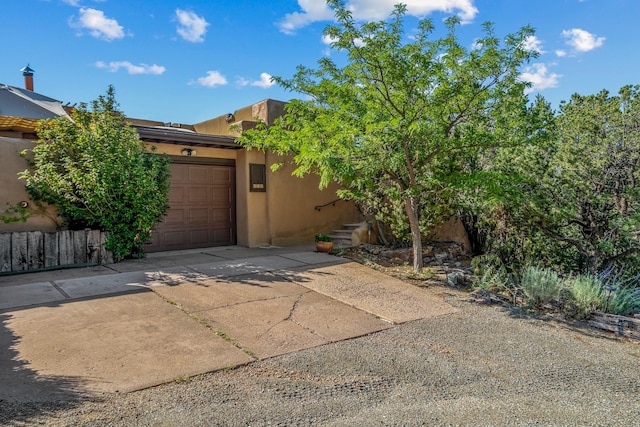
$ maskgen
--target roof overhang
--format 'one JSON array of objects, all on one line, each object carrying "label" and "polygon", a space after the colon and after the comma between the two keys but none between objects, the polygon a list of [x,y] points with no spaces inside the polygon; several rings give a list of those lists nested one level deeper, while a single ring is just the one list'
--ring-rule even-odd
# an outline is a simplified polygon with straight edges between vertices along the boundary
[{"label": "roof overhang", "polygon": [[5,130],[21,132],[34,133],[40,119],[26,118],[22,117],[8,116],[0,115],[0,130]]},{"label": "roof overhang", "polygon": [[235,137],[231,136],[203,134],[188,130],[178,128],[164,127],[156,127],[133,125],[139,135],[141,140],[146,142],[174,144],[204,147],[230,149],[238,150],[244,148],[235,142]]}]

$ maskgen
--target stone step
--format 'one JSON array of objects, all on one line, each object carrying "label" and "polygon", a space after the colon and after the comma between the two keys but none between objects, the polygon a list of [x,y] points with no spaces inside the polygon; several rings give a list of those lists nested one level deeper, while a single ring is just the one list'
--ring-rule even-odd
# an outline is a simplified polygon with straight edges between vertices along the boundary
[{"label": "stone step", "polygon": [[364,224],[362,223],[353,223],[349,224],[342,224],[344,229],[354,230]]},{"label": "stone step", "polygon": [[350,238],[353,231],[354,230],[348,230],[343,229],[339,230],[333,230],[332,232],[332,236],[336,236],[340,238]]}]

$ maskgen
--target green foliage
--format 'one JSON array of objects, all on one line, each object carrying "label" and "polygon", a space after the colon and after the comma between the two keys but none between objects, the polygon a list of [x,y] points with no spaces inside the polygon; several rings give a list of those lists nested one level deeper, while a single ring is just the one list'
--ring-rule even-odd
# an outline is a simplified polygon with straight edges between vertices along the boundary
[{"label": "green foliage", "polygon": [[501,41],[494,35],[492,25],[486,23],[482,37],[477,39],[473,49],[458,43],[456,31],[459,23],[456,17],[446,21],[446,36],[439,38],[431,37],[434,29],[431,19],[420,20],[409,42],[402,26],[407,7],[398,4],[388,20],[357,24],[342,0],[329,0],[328,4],[334,11],[337,23],[326,28],[325,35],[333,41],[332,46],[347,65],[341,66],[328,56],[321,59],[317,70],[300,66],[292,79],[274,78],[281,86],[305,97],[286,104],[287,113],[270,127],[265,124],[243,134],[239,142],[248,147],[271,150],[279,154],[292,156],[297,177],[314,172],[321,177],[321,187],[336,181],[344,186],[343,196],[371,206],[377,217],[391,223],[396,233],[410,233],[414,255],[414,270],[422,269],[421,243],[424,230],[438,223],[451,214],[456,192],[452,183],[461,173],[461,158],[493,146],[510,143],[520,137],[522,115],[526,109],[525,84],[519,78],[519,67],[537,54],[524,48],[526,38],[534,33],[528,26]]},{"label": "green foliage", "polygon": [[506,268],[499,258],[494,255],[488,255],[475,257],[472,262],[474,273],[473,287],[499,294],[511,287],[512,283],[511,277]]},{"label": "green foliage", "polygon": [[605,298],[601,280],[597,276],[589,275],[579,275],[565,280],[565,286],[570,289],[573,300],[577,306],[576,317],[583,319],[587,319],[594,311],[604,309]]},{"label": "green foliage", "polygon": [[318,234],[316,235],[315,236],[315,242],[332,242],[333,240],[329,235],[323,234]]},{"label": "green foliage", "polygon": [[527,110],[527,143],[498,148],[468,160],[467,167],[483,179],[474,193],[468,193],[464,210],[472,213],[475,220],[471,227],[480,235],[485,250],[520,268],[529,263],[544,265],[566,273],[595,273],[613,266],[625,266],[631,271],[639,271],[640,265],[638,231],[640,227],[639,203],[640,189],[640,86],[626,86],[621,89],[618,96],[610,96],[606,90],[591,96],[573,95],[570,101],[562,103],[560,111],[556,115],[540,96]]},{"label": "green foliage", "polygon": [[147,152],[146,147],[139,139],[136,131],[126,123],[123,115],[118,111],[113,87],[109,87],[107,94],[93,101],[90,110],[84,103],[71,113],[72,121],[62,117],[41,122],[38,131],[39,140],[33,150],[33,160],[30,168],[20,175],[26,180],[26,186],[32,198],[55,205],[70,228],[93,228],[110,231],[106,246],[113,251],[115,260],[143,256],[143,244],[149,239],[152,228],[166,212],[168,192],[168,157]]},{"label": "green foliage", "polygon": [[618,315],[627,316],[636,312],[640,312],[640,288],[632,288],[629,287],[625,288],[621,288],[614,292],[606,305],[607,307],[607,312]]},{"label": "green foliage", "polygon": [[544,305],[558,300],[562,286],[562,281],[558,276],[556,272],[548,268],[543,268],[535,266],[530,266],[523,271],[520,283],[525,293],[528,303],[534,307],[540,307]]},{"label": "green foliage", "polygon": [[0,213],[0,220],[4,223],[26,222],[26,221],[31,215],[31,210],[27,207],[19,203],[13,205],[8,205],[4,212]]}]

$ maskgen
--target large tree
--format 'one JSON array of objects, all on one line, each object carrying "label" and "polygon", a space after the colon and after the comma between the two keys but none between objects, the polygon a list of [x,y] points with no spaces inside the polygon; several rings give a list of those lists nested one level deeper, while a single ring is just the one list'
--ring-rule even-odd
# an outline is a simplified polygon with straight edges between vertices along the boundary
[{"label": "large tree", "polygon": [[556,139],[537,160],[530,158],[526,161],[530,184],[530,198],[519,207],[522,216],[550,238],[561,244],[567,245],[577,252],[583,270],[596,274],[600,270],[631,259],[640,249],[638,235],[640,228],[640,86],[627,86],[622,88],[617,96],[612,96],[606,91],[587,96],[573,95],[570,100],[561,104],[559,113],[556,118]]},{"label": "large tree", "polygon": [[109,231],[107,247],[111,249],[116,260],[128,257],[138,257],[143,255],[143,245],[149,238],[153,227],[166,213],[169,183],[168,160],[167,156],[149,153],[145,145],[140,141],[136,130],[126,123],[124,115],[118,111],[114,88],[110,86],[106,94],[93,101],[90,108],[83,103],[71,113],[71,120],[65,117],[42,121],[37,131],[39,139],[32,151],[33,157],[30,168],[21,174],[32,197],[53,204],[71,229],[89,227]]},{"label": "large tree", "polygon": [[272,150],[283,155],[290,155],[297,166],[295,174],[318,173],[321,177],[321,187],[334,180],[347,188],[341,195],[366,202],[372,196],[390,212],[399,206],[412,236],[414,270],[422,270],[422,225],[430,226],[441,220],[452,193],[451,178],[458,169],[457,156],[512,140],[520,129],[520,117],[526,109],[525,83],[519,80],[519,68],[536,54],[526,49],[526,41],[534,32],[527,27],[501,41],[495,35],[491,24],[484,24],[483,36],[467,48],[459,43],[456,33],[459,22],[456,17],[446,20],[446,36],[433,38],[434,27],[430,19],[420,20],[411,38],[405,36],[403,25],[407,7],[398,4],[388,20],[358,25],[342,0],[327,0],[335,12],[336,24],[324,29],[339,57],[336,61],[327,56],[321,59],[317,70],[300,66],[292,79],[275,78],[279,84],[304,98],[287,103],[287,113],[271,127],[261,126],[244,134],[239,140],[246,146]]}]

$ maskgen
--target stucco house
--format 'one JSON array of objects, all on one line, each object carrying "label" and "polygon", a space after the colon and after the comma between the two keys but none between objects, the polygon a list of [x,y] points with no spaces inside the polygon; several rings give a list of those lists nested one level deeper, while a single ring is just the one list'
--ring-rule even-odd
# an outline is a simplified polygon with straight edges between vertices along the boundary
[{"label": "stucco house", "polygon": [[[127,119],[137,129],[141,140],[157,147],[157,151],[171,156],[169,209],[165,218],[154,230],[153,238],[146,248],[148,252],[235,244],[243,246],[279,245],[312,242],[315,234],[342,228],[342,224],[358,222],[363,220],[354,202],[337,201],[336,185],[320,191],[318,177],[308,176],[303,179],[291,176],[292,169],[287,166],[273,173],[270,166],[282,160],[272,153],[244,149],[235,142],[236,135],[230,129],[235,123],[241,130],[253,126],[257,117],[269,124],[284,111],[284,102],[268,99],[201,123],[191,124],[166,123],[133,118]],[[32,205],[18,175],[27,166],[20,152],[33,146],[36,139],[35,128],[38,120],[68,114],[60,102],[33,91],[33,71],[24,67],[25,89],[0,84],[0,212],[17,204]],[[0,232],[21,231],[54,231],[60,224],[49,211],[36,213],[25,222],[0,223]]]}]

